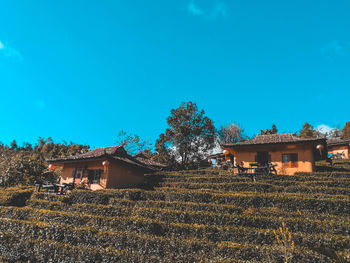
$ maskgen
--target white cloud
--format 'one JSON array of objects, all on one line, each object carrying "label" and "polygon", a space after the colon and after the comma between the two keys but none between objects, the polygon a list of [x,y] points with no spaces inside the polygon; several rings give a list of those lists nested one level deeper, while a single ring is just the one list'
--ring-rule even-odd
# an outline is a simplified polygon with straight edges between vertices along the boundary
[{"label": "white cloud", "polygon": [[0,42],[0,55],[2,55],[6,57],[16,59],[21,61],[23,58],[20,52],[16,49],[8,45],[8,44],[1,41]]},{"label": "white cloud", "polygon": [[324,134],[327,133],[328,135],[333,131],[334,131],[335,128],[329,126],[324,124],[320,124],[322,125],[318,125],[316,129],[318,131]]},{"label": "white cloud", "polygon": [[223,150],[222,149],[218,140],[216,140],[215,143],[215,145],[213,149],[211,150],[210,154],[213,154],[222,153]]},{"label": "white cloud", "polygon": [[225,3],[221,2],[217,2],[210,8],[205,9],[196,4],[192,1],[190,2],[189,2],[187,6],[187,10],[190,15],[203,17],[207,19],[215,19],[219,17],[226,17],[227,15],[227,6]]}]

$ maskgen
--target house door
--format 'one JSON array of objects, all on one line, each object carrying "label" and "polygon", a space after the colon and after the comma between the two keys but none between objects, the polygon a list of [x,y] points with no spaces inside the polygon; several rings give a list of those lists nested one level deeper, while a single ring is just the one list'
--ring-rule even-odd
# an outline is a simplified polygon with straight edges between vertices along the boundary
[{"label": "house door", "polygon": [[261,165],[267,165],[269,162],[269,153],[267,152],[257,152],[257,156],[256,160],[258,164],[259,163]]},{"label": "house door", "polygon": [[78,183],[82,180],[83,174],[83,168],[75,168],[73,171],[73,184]]}]

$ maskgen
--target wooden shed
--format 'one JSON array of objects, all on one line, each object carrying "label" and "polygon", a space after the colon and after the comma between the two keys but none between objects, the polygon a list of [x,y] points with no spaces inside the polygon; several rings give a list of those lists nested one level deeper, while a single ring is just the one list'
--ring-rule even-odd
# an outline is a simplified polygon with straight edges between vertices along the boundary
[{"label": "wooden shed", "polygon": [[63,167],[63,170],[60,183],[72,183],[77,184],[83,181],[88,185],[90,189],[95,190],[110,188],[132,187],[143,183],[144,178],[144,174],[153,172],[159,170],[158,168],[148,165],[144,162],[141,162],[127,153],[123,147],[119,146],[108,147],[98,148],[83,154],[76,155],[63,158],[47,160],[50,164]]},{"label": "wooden shed", "polygon": [[326,159],[327,155],[327,144],[325,138],[309,139],[300,138],[292,134],[273,134],[269,135],[257,135],[254,139],[232,144],[225,144],[221,147],[229,152],[229,157],[234,159],[235,164],[238,164],[244,167],[249,168],[252,163],[256,163],[260,165],[265,165],[269,163],[277,165],[276,168],[278,174],[292,175],[297,172],[313,172],[315,169],[315,161],[319,160]]}]

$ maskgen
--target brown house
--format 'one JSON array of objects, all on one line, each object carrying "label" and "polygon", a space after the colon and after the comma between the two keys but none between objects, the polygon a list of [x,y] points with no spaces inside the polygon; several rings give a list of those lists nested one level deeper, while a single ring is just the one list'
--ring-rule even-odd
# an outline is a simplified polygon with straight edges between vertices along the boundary
[{"label": "brown house", "polygon": [[278,174],[292,175],[297,172],[313,172],[315,168],[314,161],[325,159],[327,155],[326,148],[327,146],[326,139],[303,139],[291,134],[274,134],[270,135],[257,135],[254,139],[232,144],[221,145],[223,149],[229,152],[229,157],[234,159],[235,163],[247,168],[249,168],[252,163],[257,163],[260,165],[266,165],[267,163],[271,163],[277,165],[276,168]]},{"label": "brown house", "polygon": [[131,187],[143,183],[144,178],[144,174],[156,171],[158,168],[148,165],[127,154],[124,148],[120,146],[113,147],[107,147],[95,149],[86,153],[63,158],[47,160],[50,164],[63,167],[61,183],[73,183],[77,184],[83,181],[88,184],[90,189],[95,190],[109,188]]},{"label": "brown house", "polygon": [[350,145],[350,140],[334,139],[330,139],[327,141],[328,149],[328,153],[332,154],[334,156],[339,159],[349,159]]}]

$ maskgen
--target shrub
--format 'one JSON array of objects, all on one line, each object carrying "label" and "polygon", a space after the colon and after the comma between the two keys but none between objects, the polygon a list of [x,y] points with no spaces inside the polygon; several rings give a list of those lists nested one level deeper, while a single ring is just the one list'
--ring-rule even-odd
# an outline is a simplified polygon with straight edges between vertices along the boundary
[{"label": "shrub", "polygon": [[26,205],[27,200],[29,200],[33,192],[33,189],[31,188],[11,187],[13,188],[3,188],[0,192],[0,206],[17,206],[21,207]]}]

